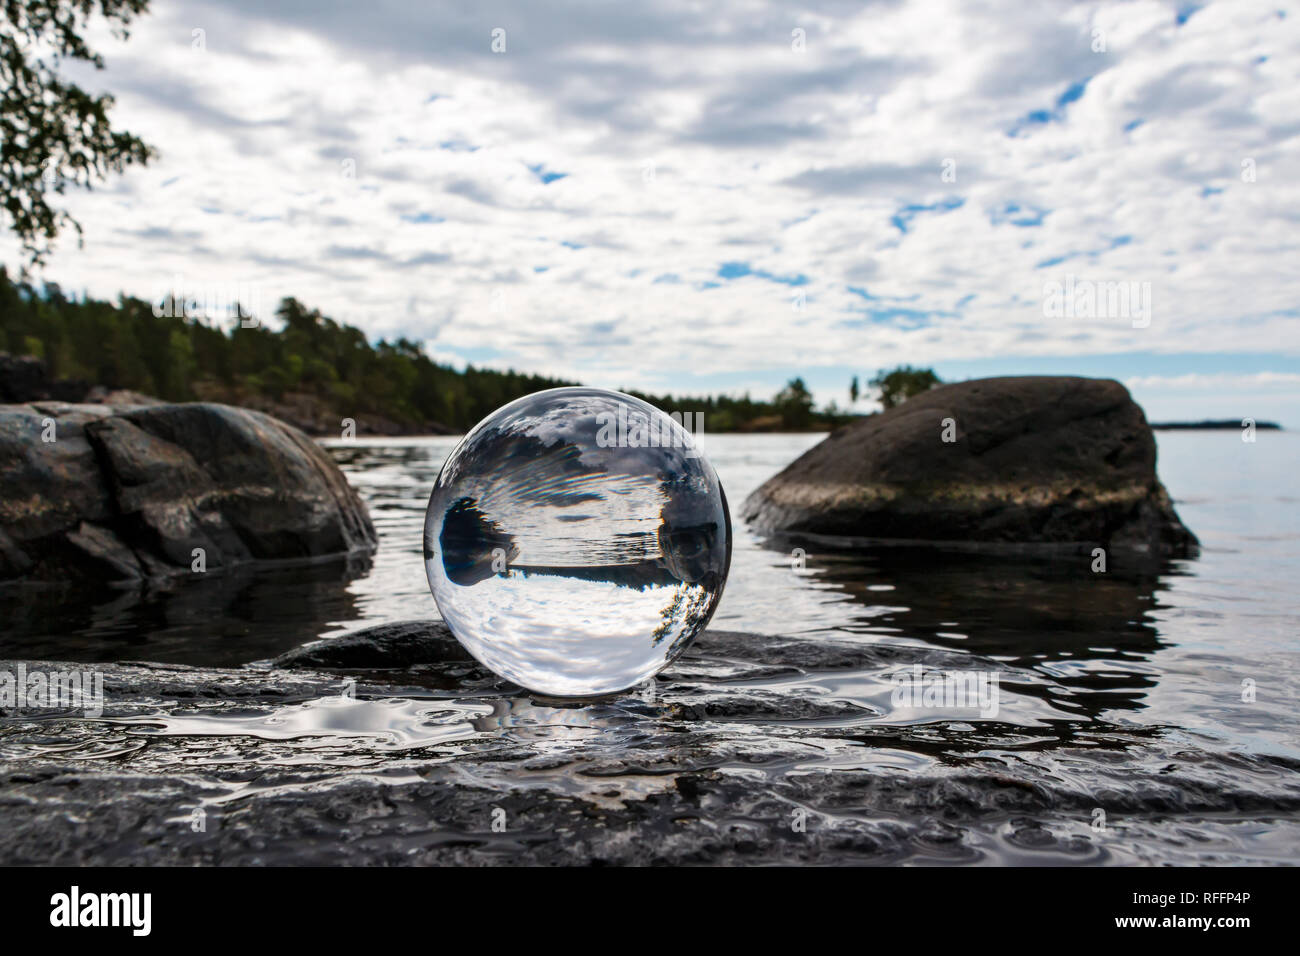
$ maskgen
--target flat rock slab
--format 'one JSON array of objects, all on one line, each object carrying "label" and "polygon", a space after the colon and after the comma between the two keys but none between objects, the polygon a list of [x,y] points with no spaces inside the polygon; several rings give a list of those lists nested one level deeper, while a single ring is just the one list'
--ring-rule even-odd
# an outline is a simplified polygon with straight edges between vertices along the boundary
[{"label": "flat rock slab", "polygon": [[[1156,729],[1067,718],[1034,723],[1033,673],[966,653],[870,641],[851,635],[801,638],[709,630],[653,683],[595,702],[547,701],[504,684],[458,652],[440,622],[425,621],[383,626],[307,647],[270,663],[229,669],[129,663],[102,665],[105,713],[95,720],[51,709],[0,712],[0,864],[265,865],[819,863],[974,862],[1063,863],[1211,862],[1227,846],[1234,861],[1285,858],[1300,844],[1300,779],[1284,758],[1202,751],[1184,734],[1168,740]],[[1003,702],[1015,723],[972,721],[960,732],[889,713],[889,672],[917,664],[930,668],[998,668],[1028,697]],[[880,694],[818,691],[841,673],[856,686],[880,682]],[[1241,838],[1266,826],[1268,849],[1243,848]],[[1099,806],[1111,825],[1097,833],[1090,825]],[[28,671],[76,666],[27,660]],[[0,674],[15,671],[19,662],[0,661]]]},{"label": "flat rock slab", "polygon": [[845,536],[869,540],[1005,543],[1085,543],[1165,555],[1183,555],[1196,546],[1196,539],[1182,524],[1156,474],[1156,445],[1142,410],[1118,381],[1042,376],[974,380],[931,389],[890,410],[837,430],[755,491],[743,505],[742,515],[760,531]]},{"label": "flat rock slab", "polygon": [[297,561],[372,550],[378,541],[365,506],[331,458],[313,440],[275,418],[249,410],[203,403],[120,406],[35,403],[0,407],[0,477],[5,489],[0,509],[0,578],[43,579],[101,584],[207,572],[256,560]]}]

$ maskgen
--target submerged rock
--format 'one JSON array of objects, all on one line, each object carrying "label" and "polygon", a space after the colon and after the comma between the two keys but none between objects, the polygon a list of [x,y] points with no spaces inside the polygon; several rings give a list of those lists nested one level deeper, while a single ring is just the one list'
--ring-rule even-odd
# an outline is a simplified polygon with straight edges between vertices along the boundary
[{"label": "submerged rock", "polygon": [[900,406],[838,430],[757,489],[746,501],[741,514],[761,531],[837,535],[871,539],[960,542],[1089,543],[1168,555],[1186,554],[1198,542],[1181,522],[1155,472],[1156,446],[1143,412],[1120,383],[1110,380],[1045,376],[983,379],[939,387],[908,400]]},{"label": "submerged rock", "polygon": [[327,453],[301,432],[269,416],[252,411],[205,403],[119,406],[36,403],[0,407],[0,475],[6,492],[0,502],[0,578],[26,577],[63,580],[120,582],[217,569],[254,560],[308,559],[373,549],[378,541],[365,506]]},{"label": "submerged rock", "polygon": [[293,649],[272,661],[276,667],[303,669],[326,668],[396,669],[418,664],[435,664],[447,662],[466,662],[474,660],[441,621],[408,621],[377,625],[335,638],[318,641]]}]

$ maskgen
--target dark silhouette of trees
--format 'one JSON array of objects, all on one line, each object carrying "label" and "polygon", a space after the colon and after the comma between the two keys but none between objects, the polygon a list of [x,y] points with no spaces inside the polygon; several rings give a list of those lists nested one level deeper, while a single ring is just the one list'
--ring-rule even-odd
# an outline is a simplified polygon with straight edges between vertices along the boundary
[{"label": "dark silhouette of trees", "polygon": [[774,402],[785,426],[793,430],[805,429],[812,424],[813,414],[813,399],[802,378],[797,377],[789,381],[785,387],[777,395]]},{"label": "dark silhouette of trees", "polygon": [[922,369],[914,368],[909,365],[901,365],[890,371],[880,370],[868,384],[879,391],[879,399],[884,409],[892,409],[907,399],[938,385],[941,381],[931,368]]},{"label": "dark silhouette of trees", "polygon": [[[112,389],[129,389],[171,401],[218,400],[238,404],[264,398],[279,402],[307,396],[337,419],[371,413],[413,430],[436,424],[464,431],[502,405],[532,392],[576,383],[551,378],[468,366],[462,371],[430,360],[419,344],[403,338],[371,344],[361,330],[335,321],[292,297],[282,300],[275,313],[277,327],[233,315],[216,321],[190,315],[176,297],[156,305],[123,295],[116,304],[68,294],[49,282],[39,292],[28,282],[14,282],[0,265],[0,352],[41,357],[53,379],[78,380]],[[703,416],[703,431],[722,432],[753,428],[797,430],[838,425],[850,419],[836,410],[814,412],[812,397],[802,379],[795,378],[770,402],[726,395],[699,397],[631,393],[665,411]]]}]

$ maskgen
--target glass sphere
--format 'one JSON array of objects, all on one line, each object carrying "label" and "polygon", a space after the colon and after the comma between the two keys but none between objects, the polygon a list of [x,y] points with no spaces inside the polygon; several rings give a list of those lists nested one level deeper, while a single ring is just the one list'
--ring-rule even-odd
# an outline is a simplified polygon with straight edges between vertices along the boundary
[{"label": "glass sphere", "polygon": [[532,691],[555,696],[591,696],[624,690],[650,678],[678,656],[707,624],[721,596],[731,557],[731,524],[722,485],[701,450],[690,418],[678,421],[637,398],[609,390],[574,387],[539,392],[510,403],[487,417],[466,435],[444,463],[429,500],[424,531],[424,559],[431,590],[448,628],[474,657],[497,674]]}]

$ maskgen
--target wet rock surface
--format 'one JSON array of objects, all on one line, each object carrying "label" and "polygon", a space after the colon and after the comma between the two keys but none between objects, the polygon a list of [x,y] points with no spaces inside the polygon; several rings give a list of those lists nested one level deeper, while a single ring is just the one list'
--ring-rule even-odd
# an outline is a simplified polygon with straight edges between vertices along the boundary
[{"label": "wet rock surface", "polygon": [[374,626],[339,637],[314,642],[281,655],[273,661],[275,666],[286,668],[330,668],[389,669],[414,665],[473,661],[472,656],[463,648],[445,625],[438,621],[408,621]]},{"label": "wet rock surface", "polygon": [[[460,653],[439,622],[378,626],[285,655],[275,662],[223,669],[154,664],[104,665],[104,716],[93,721],[52,710],[6,710],[0,717],[0,863],[129,864],[721,863],[1066,862],[1086,863],[1284,861],[1300,841],[1300,767],[1281,757],[1211,752],[1187,732],[1084,720],[1044,711],[1035,740],[1002,722],[971,716],[914,723],[890,713],[890,673],[915,664],[963,671],[998,666],[1007,684],[1034,684],[1034,672],[960,652],[868,642],[854,635],[809,639],[709,630],[656,682],[594,703],[546,701],[504,684]],[[850,670],[878,690],[835,693],[819,680]],[[53,671],[69,665],[27,661],[26,668]],[[1270,838],[1252,839],[1266,820]]]},{"label": "wet rock surface", "polygon": [[1179,519],[1155,469],[1156,445],[1142,410],[1121,384],[1112,380],[1045,376],[981,379],[939,387],[912,398],[896,408],[837,430],[751,493],[741,514],[761,532],[792,532],[879,540],[1102,545],[1162,555],[1187,555],[1198,542]]},{"label": "wet rock surface", "polygon": [[328,454],[299,431],[263,413],[204,403],[117,406],[40,403],[0,406],[0,479],[6,489],[0,507],[0,580],[14,578],[127,584],[192,572],[199,548],[205,573],[254,561],[305,560],[372,550],[378,541],[366,507]]}]

